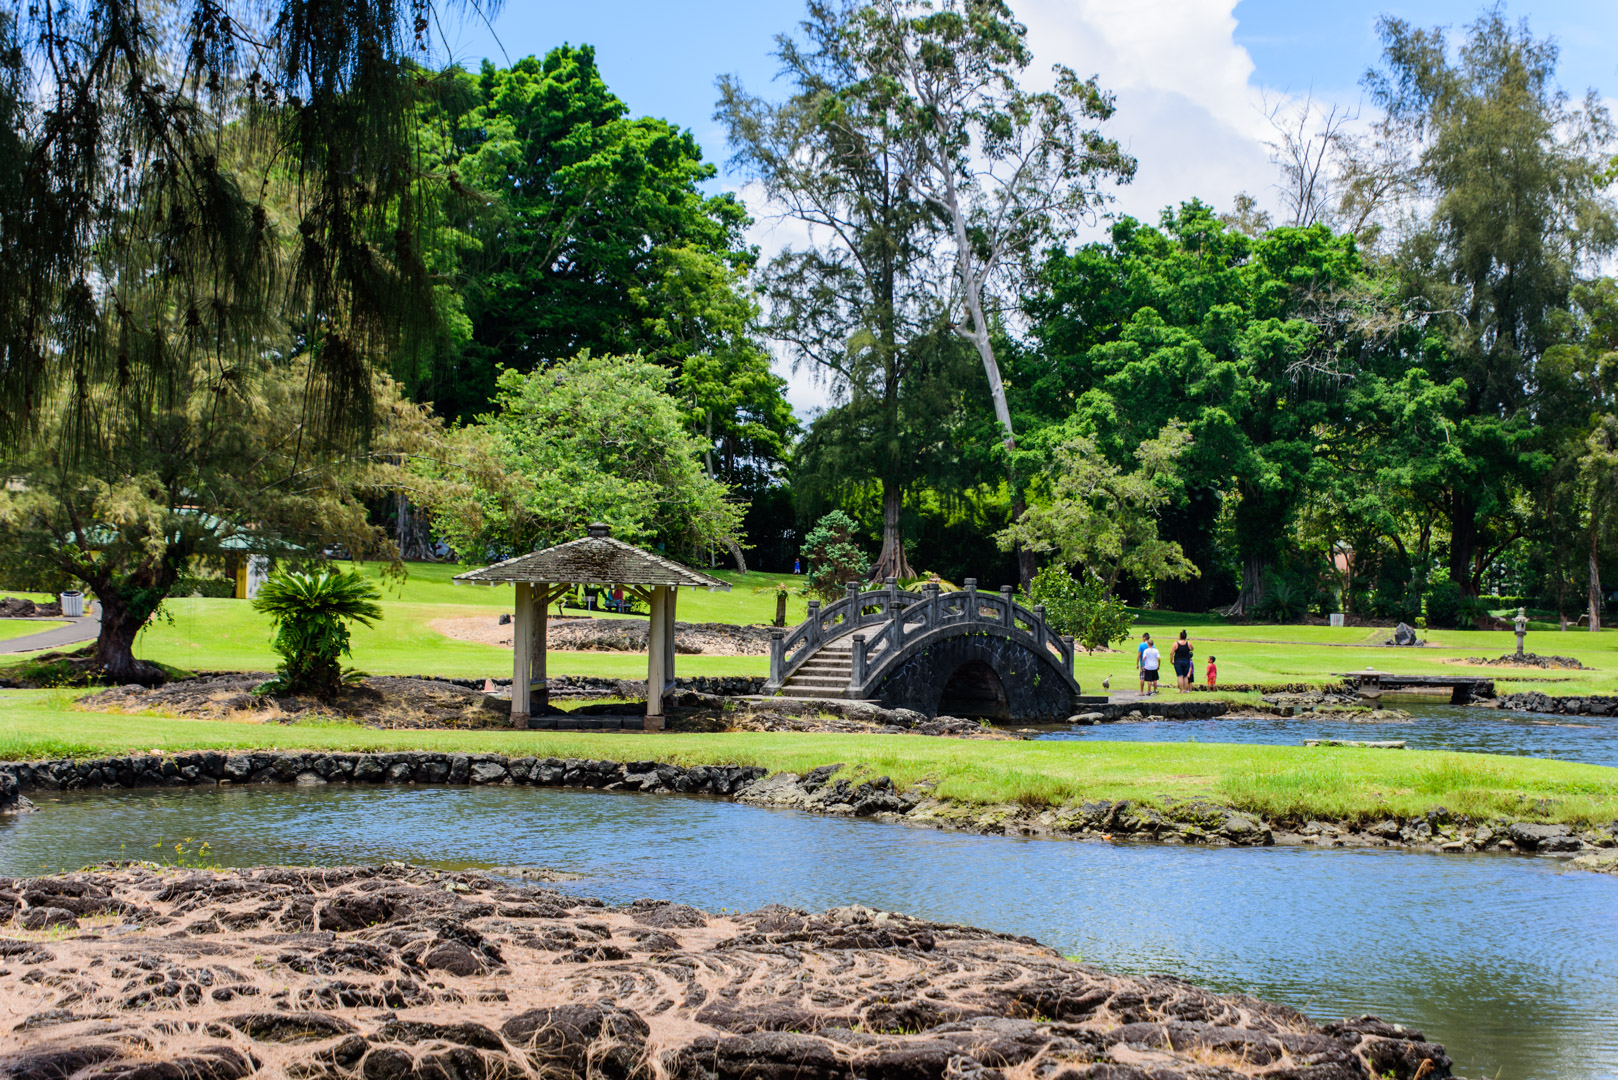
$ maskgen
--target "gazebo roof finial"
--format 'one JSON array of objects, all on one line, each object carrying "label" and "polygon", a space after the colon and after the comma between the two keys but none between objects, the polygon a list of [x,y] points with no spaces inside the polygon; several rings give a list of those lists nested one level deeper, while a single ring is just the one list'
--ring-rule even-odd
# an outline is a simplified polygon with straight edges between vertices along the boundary
[{"label": "gazebo roof finial", "polygon": [[611,536],[612,528],[610,524],[603,522],[590,522],[587,527],[587,536],[591,538],[607,538]]}]

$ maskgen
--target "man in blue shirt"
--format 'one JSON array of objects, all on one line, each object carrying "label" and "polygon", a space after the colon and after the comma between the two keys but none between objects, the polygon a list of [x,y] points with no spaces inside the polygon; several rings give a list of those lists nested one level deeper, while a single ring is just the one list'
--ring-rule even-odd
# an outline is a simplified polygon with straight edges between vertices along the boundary
[{"label": "man in blue shirt", "polygon": [[1137,670],[1139,681],[1139,693],[1144,695],[1146,690],[1146,678],[1144,664],[1144,654],[1151,645],[1151,638],[1148,632],[1142,634],[1142,639],[1137,652]]}]

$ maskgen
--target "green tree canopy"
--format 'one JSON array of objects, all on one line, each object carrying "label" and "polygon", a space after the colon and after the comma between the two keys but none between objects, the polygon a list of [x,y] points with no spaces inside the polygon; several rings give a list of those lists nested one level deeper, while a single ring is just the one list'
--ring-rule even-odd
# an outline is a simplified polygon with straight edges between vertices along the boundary
[{"label": "green tree canopy", "polygon": [[708,444],[686,430],[681,409],[669,392],[673,377],[667,369],[638,357],[595,356],[587,352],[529,373],[508,369],[499,373],[492,412],[461,432],[463,460],[486,457],[495,467],[483,467],[469,492],[437,505],[435,525],[464,559],[500,559],[576,539],[591,521],[607,521],[625,541],[655,544],[684,559],[701,559],[715,547],[739,540],[740,509],[724,484],[703,473],[702,460]]},{"label": "green tree canopy", "polygon": [[1420,30],[1399,19],[1383,19],[1384,67],[1366,77],[1373,98],[1389,118],[1382,131],[1390,159],[1399,162],[1418,217],[1396,247],[1391,263],[1406,331],[1392,338],[1385,363],[1356,387],[1363,411],[1377,419],[1363,434],[1397,455],[1402,485],[1446,525],[1448,575],[1466,596],[1476,595],[1491,564],[1531,528],[1530,494],[1550,472],[1555,457],[1555,414],[1547,414],[1539,366],[1572,328],[1571,310],[1578,277],[1618,243],[1618,214],[1604,185],[1614,131],[1608,114],[1594,94],[1578,108],[1555,83],[1556,47],[1494,11],[1473,22],[1456,50],[1441,30]]},{"label": "green tree canopy", "polygon": [[[1215,531],[1221,520],[1230,521],[1242,588],[1238,609],[1258,602],[1269,568],[1279,558],[1317,449],[1317,426],[1331,417],[1342,370],[1356,359],[1357,332],[1340,317],[1336,293],[1351,289],[1362,269],[1351,238],[1335,236],[1324,226],[1274,229],[1254,238],[1226,226],[1205,203],[1192,202],[1164,214],[1157,229],[1126,218],[1114,225],[1110,241],[1051,256],[1043,272],[1043,289],[1028,302],[1036,348],[1020,353],[1012,370],[1016,404],[1031,428],[1069,420],[1093,436],[1098,453],[1121,468],[1171,420],[1183,424],[1192,441],[1180,465],[1186,487],[1164,511],[1165,534],[1205,569],[1222,560]],[[1187,607],[1206,608],[1204,592],[1177,596]]]},{"label": "green tree canopy", "polygon": [[[443,164],[459,184],[488,196],[486,208],[467,222],[473,239],[460,262],[471,339],[427,373],[418,392],[447,415],[469,417],[488,405],[501,368],[529,371],[587,349],[598,354],[640,354],[682,373],[697,428],[716,422],[728,456],[778,455],[791,419],[755,334],[757,309],[743,282],[755,256],[741,239],[749,220],[742,204],[731,194],[708,195],[702,186],[716,175],[691,133],[654,117],[634,117],[602,79],[591,46],[559,46],[542,58],[528,57],[505,69],[486,62],[478,73],[451,70],[451,85],[423,115],[423,128],[441,134]],[[727,396],[714,383],[728,375],[736,388]]]}]

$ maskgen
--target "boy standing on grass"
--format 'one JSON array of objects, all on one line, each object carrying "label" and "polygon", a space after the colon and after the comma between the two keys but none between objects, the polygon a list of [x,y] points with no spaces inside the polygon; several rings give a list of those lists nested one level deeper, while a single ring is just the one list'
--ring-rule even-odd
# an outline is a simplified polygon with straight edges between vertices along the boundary
[{"label": "boy standing on grass", "polygon": [[1142,673],[1144,682],[1150,685],[1150,689],[1146,692],[1145,696],[1151,696],[1156,695],[1160,664],[1160,653],[1152,642],[1148,639],[1146,649],[1141,653]]},{"label": "boy standing on grass", "polygon": [[1206,671],[1206,678],[1207,688],[1210,692],[1215,689],[1217,672],[1215,656],[1210,655],[1208,661]]},{"label": "boy standing on grass", "polygon": [[1146,651],[1151,646],[1151,639],[1148,631],[1142,634],[1142,639],[1137,651],[1137,671],[1140,685],[1138,693],[1144,695],[1146,689],[1146,679],[1143,659]]}]

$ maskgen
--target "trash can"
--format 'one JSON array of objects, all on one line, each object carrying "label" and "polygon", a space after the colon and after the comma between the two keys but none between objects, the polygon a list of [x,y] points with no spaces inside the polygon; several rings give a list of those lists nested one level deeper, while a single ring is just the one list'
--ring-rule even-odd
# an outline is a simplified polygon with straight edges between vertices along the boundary
[{"label": "trash can", "polygon": [[1344,613],[1330,613],[1329,618],[1329,623],[1331,627],[1344,627]]},{"label": "trash can", "polygon": [[60,594],[60,605],[63,616],[77,618],[84,616],[84,597],[81,591],[67,591]]}]

